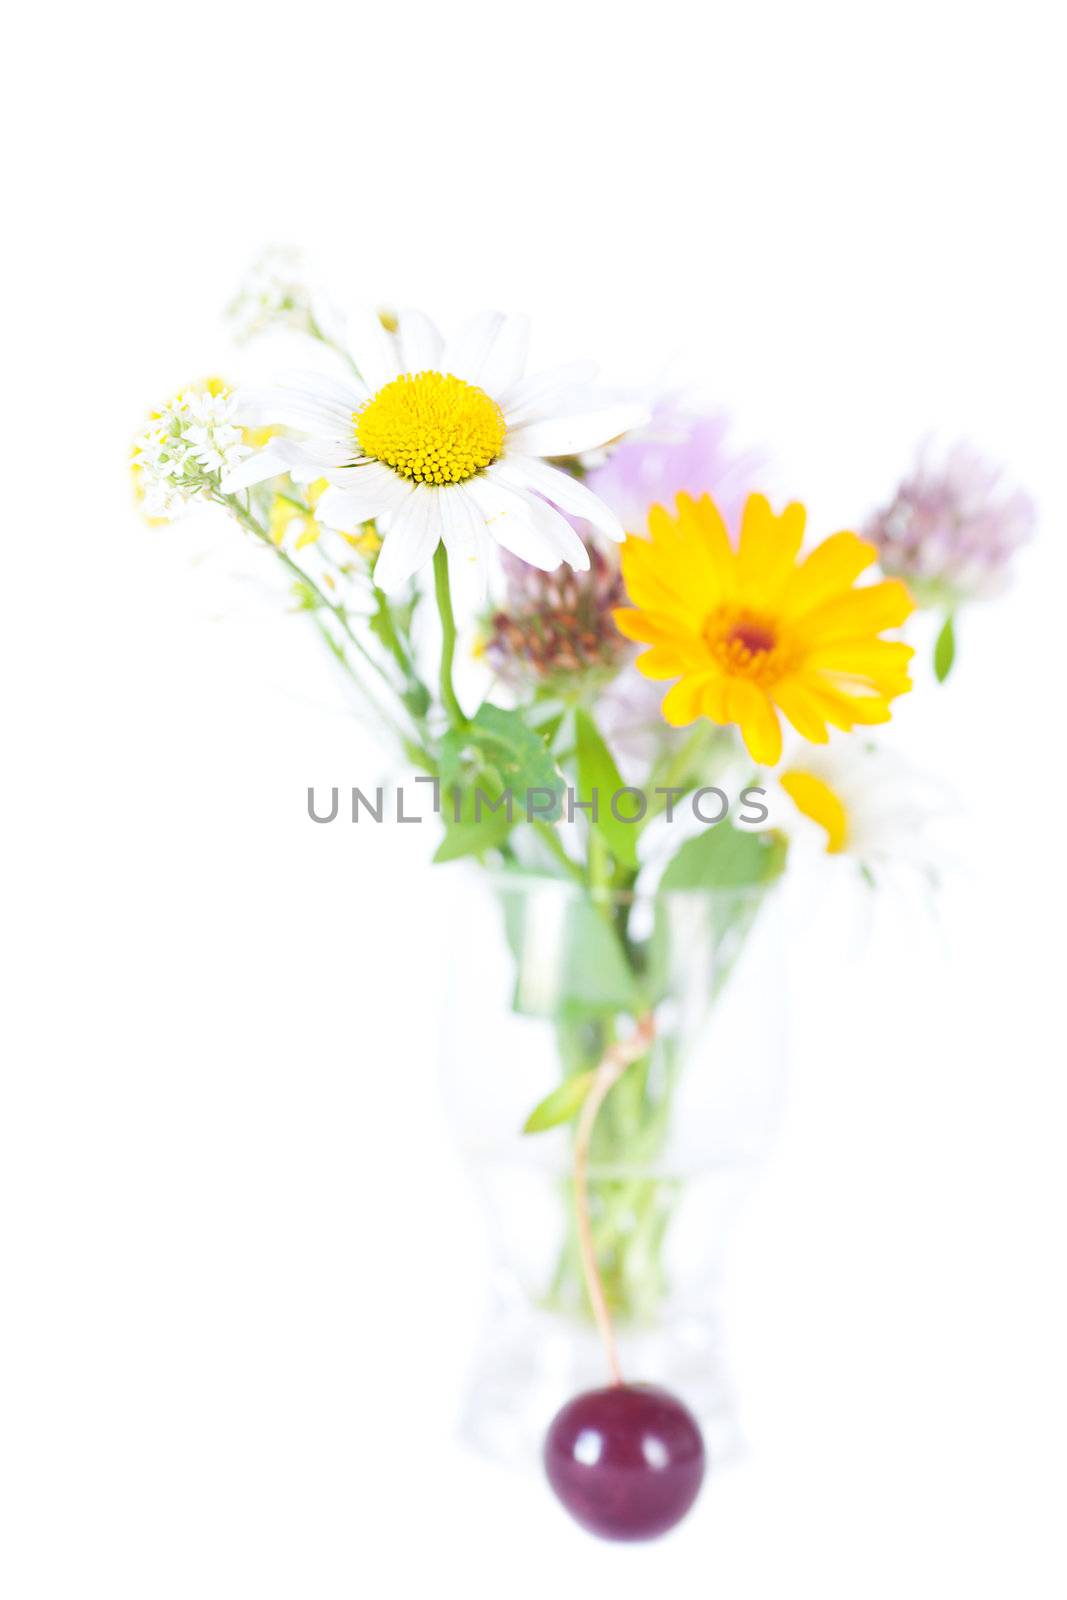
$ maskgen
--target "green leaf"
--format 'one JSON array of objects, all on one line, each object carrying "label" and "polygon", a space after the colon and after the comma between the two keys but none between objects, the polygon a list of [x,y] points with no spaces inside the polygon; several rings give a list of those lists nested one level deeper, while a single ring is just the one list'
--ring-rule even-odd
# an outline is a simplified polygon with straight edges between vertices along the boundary
[{"label": "green leaf", "polygon": [[547,821],[560,816],[564,782],[545,739],[527,725],[519,713],[484,703],[470,723],[446,735],[441,745],[441,774],[443,788],[464,787],[481,775],[492,774],[499,780],[499,792],[510,789],[515,796],[515,821],[525,820],[528,794],[536,790],[542,791],[535,799],[537,815]]},{"label": "green leaf", "polygon": [[564,783],[545,738],[530,728],[518,712],[504,709],[487,703],[480,707],[469,727],[470,737],[485,757],[496,768],[505,786],[511,788],[524,806],[526,790],[550,788],[559,800],[563,795]]},{"label": "green leaf", "polygon": [[946,618],[935,643],[933,661],[935,676],[939,683],[944,683],[952,669],[956,654],[956,644],[953,614],[949,613]]},{"label": "green leaf", "polygon": [[596,828],[615,860],[633,872],[637,867],[637,842],[640,831],[640,823],[620,821],[612,809],[612,800],[623,787],[623,782],[611,753],[588,712],[580,708],[575,716],[577,771],[579,799],[584,805],[596,798],[597,812],[595,823],[590,812],[590,825]]},{"label": "green leaf", "polygon": [[508,803],[498,775],[448,741],[454,736],[448,735],[442,743],[440,777],[441,811],[445,827],[445,837],[434,856],[435,863],[443,863],[471,855],[477,855],[503,844],[518,817],[516,808]]},{"label": "green leaf", "polygon": [[579,1111],[587,1096],[595,1076],[595,1070],[590,1069],[569,1077],[539,1103],[529,1115],[522,1130],[526,1134],[542,1132],[567,1122]]},{"label": "green leaf", "polygon": [[[520,714],[485,704],[469,724],[446,734],[441,744],[440,771],[442,808],[447,833],[433,860],[440,863],[483,852],[503,844],[513,825],[526,819],[527,792],[541,790],[535,798],[538,814],[546,820],[559,815],[563,781],[543,738],[526,726]],[[513,798],[510,805],[505,797],[509,790]]]},{"label": "green leaf", "polygon": [[783,836],[776,832],[740,829],[725,820],[708,827],[705,831],[683,843],[665,871],[661,883],[662,891],[733,889],[755,887],[767,884],[779,875],[784,867],[787,846]]},{"label": "green leaf", "polygon": [[[435,863],[440,864],[472,855],[479,855],[502,844],[510,832],[512,824],[505,811],[491,812],[483,807],[482,814],[477,818],[471,815],[458,822],[450,819],[446,824],[445,836],[433,857]],[[471,797],[467,796],[464,802],[465,810]]]},{"label": "green leaf", "polygon": [[408,688],[402,692],[401,697],[403,703],[416,719],[423,717],[429,709],[431,702],[431,697],[425,685],[421,681],[413,680]]}]

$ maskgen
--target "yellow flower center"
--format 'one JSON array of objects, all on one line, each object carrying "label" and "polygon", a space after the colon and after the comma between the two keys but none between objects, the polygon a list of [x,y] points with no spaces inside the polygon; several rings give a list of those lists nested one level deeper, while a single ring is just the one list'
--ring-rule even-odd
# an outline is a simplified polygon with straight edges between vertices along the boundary
[{"label": "yellow flower center", "polygon": [[353,415],[360,451],[391,466],[400,476],[419,483],[448,484],[466,481],[489,465],[501,452],[506,430],[504,416],[495,402],[481,389],[451,375],[431,371],[398,377],[380,390]]},{"label": "yellow flower center", "polygon": [[710,653],[726,674],[748,678],[764,683],[772,683],[788,671],[792,663],[792,653],[783,641],[776,623],[756,613],[734,606],[721,606],[704,618],[702,637]]}]

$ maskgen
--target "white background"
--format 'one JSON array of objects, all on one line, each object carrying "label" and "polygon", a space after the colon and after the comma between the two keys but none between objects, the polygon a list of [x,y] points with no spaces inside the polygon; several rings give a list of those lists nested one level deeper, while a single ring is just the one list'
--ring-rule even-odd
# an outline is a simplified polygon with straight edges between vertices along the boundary
[{"label": "white background", "polygon": [[[1063,451],[1062,51],[1047,4],[686,6],[650,6],[95,6],[35,12],[7,66],[4,423],[5,977],[10,989],[0,1125],[0,1589],[7,1600],[286,1600],[426,1593],[451,1582],[473,1596],[712,1594],[722,1598],[1063,1595],[1065,1451],[1062,679],[1065,507]],[[883,497],[929,427],[974,438],[1038,498],[1042,526],[1009,598],[964,619],[958,678],[901,710],[900,736],[966,799],[938,924],[883,903],[866,935],[838,891],[799,908],[790,1097],[778,1146],[732,1243],[726,1322],[747,1456],[711,1482],[697,1514],[662,1546],[613,1550],[572,1530],[540,1483],[467,1457],[452,1432],[487,1275],[478,1218],[438,1108],[434,1056],[448,889],[416,831],[312,828],[304,788],[373,776],[378,758],[303,625],[262,593],[263,571],[228,532],[142,528],[130,510],[124,452],[146,406],[229,359],[217,314],[250,256],[271,239],[301,238],[355,294],[452,314],[494,304],[533,312],[544,357],[590,354],[625,382],[670,372],[734,411],[739,438],[772,451],[777,481],[829,532]]]}]

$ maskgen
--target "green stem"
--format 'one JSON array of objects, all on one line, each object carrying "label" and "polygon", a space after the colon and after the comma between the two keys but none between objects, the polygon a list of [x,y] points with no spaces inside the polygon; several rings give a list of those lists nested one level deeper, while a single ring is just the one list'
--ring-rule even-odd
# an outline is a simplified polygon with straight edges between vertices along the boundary
[{"label": "green stem", "polygon": [[453,666],[456,644],[456,629],[449,582],[447,551],[443,542],[439,542],[434,555],[434,575],[435,597],[442,628],[442,638],[440,664],[440,696],[451,725],[457,728],[465,728],[467,721],[455,692],[453,681]]},{"label": "green stem", "polygon": [[376,609],[377,636],[392,656],[411,685],[424,688],[405,634],[398,628],[388,597],[382,590],[375,586],[373,592]]},{"label": "green stem", "polygon": [[599,832],[594,826],[589,829],[588,852],[588,878],[591,897],[597,906],[603,906],[608,896],[611,883],[611,864],[606,846]]}]

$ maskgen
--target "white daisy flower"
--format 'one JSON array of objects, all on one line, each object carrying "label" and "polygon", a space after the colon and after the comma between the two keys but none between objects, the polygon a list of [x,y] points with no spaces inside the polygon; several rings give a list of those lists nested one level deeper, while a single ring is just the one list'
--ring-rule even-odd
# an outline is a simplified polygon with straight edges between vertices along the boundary
[{"label": "white daisy flower", "polygon": [[621,522],[595,494],[545,458],[569,457],[604,443],[646,421],[647,409],[630,401],[582,410],[560,403],[580,378],[588,384],[589,369],[571,367],[525,378],[528,325],[524,317],[482,313],[448,344],[425,314],[403,312],[394,336],[368,315],[352,342],[359,379],[301,372],[267,390],[242,394],[238,414],[245,424],[285,425],[304,434],[300,440],[276,438],[255,458],[227,477],[226,490],[244,488],[286,470],[299,482],[324,477],[331,483],[316,511],[323,524],[347,533],[373,518],[385,539],[373,574],[379,587],[392,593],[431,559],[442,539],[452,562],[482,562],[494,542],[535,567],[551,571],[565,561],[580,571],[589,568],[589,554],[563,512],[580,517],[617,542],[625,538]]}]

